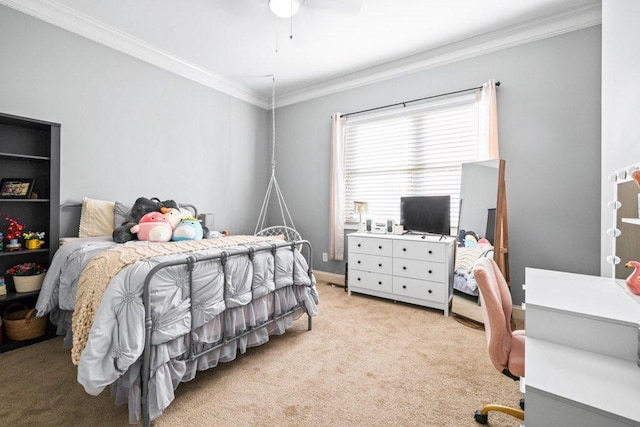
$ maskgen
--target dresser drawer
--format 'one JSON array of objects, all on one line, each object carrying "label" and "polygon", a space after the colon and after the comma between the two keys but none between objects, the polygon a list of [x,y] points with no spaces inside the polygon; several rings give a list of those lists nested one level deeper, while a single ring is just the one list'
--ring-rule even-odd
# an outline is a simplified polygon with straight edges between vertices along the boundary
[{"label": "dresser drawer", "polygon": [[349,289],[354,288],[357,293],[357,288],[363,288],[376,291],[391,293],[393,288],[393,280],[392,276],[388,275],[364,271],[350,269],[348,274],[349,276]]},{"label": "dresser drawer", "polygon": [[349,236],[349,252],[392,257],[393,252],[393,241],[389,239],[361,237],[357,236]]},{"label": "dresser drawer", "polygon": [[354,253],[352,253],[349,259],[349,264],[351,269],[360,270],[378,273],[391,275],[393,270],[392,265],[393,263],[392,258],[388,257]]},{"label": "dresser drawer", "polygon": [[394,258],[393,263],[393,275],[396,276],[412,278],[420,280],[428,280],[428,281],[445,283],[447,280],[447,276],[444,263],[431,262],[408,259],[404,259]]},{"label": "dresser drawer", "polygon": [[442,283],[431,282],[423,280],[399,277],[395,276],[393,280],[393,293],[399,295],[442,303],[445,299],[445,285]]},{"label": "dresser drawer", "polygon": [[446,246],[442,244],[433,242],[423,241],[393,240],[393,256],[396,258],[402,258],[426,261],[439,262],[445,262],[445,252]]}]

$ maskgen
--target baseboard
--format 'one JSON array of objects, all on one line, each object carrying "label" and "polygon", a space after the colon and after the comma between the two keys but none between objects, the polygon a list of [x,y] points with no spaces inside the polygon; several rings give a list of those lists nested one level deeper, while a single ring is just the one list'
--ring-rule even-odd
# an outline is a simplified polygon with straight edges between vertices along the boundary
[{"label": "baseboard", "polygon": [[[322,271],[314,270],[314,274],[317,281],[327,282],[332,284],[341,286],[345,286],[345,279],[344,275],[340,274]],[[525,310],[519,306],[513,306],[512,315],[513,318],[524,323],[525,315]]]},{"label": "baseboard", "polygon": [[337,285],[341,286],[345,286],[345,280],[344,275],[335,273],[327,272],[316,270],[314,270],[313,273],[315,276],[317,281],[322,281],[331,283]]}]

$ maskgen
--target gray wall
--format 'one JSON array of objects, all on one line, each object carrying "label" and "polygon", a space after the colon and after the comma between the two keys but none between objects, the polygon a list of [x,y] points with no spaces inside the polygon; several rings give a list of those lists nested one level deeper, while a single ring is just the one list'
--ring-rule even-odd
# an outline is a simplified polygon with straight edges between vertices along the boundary
[{"label": "gray wall", "polygon": [[314,245],[314,269],[337,273],[344,273],[344,262],[321,262],[321,252],[328,252],[329,238],[328,231],[330,148],[330,115],[334,112],[344,113],[476,86],[492,78],[502,81],[498,93],[500,152],[506,163],[506,176],[512,292],[515,304],[522,303],[525,266],[590,274],[599,274],[600,238],[600,138],[601,27],[597,26],[542,40],[387,81],[278,109],[276,121],[279,131],[277,150],[279,181],[298,229]]},{"label": "gray wall", "polygon": [[[253,232],[270,171],[270,113],[0,5],[0,111],[62,123],[61,201],[78,200],[83,196],[125,201],[144,195],[194,202],[204,212],[215,212],[216,228],[239,233]],[[343,262],[321,263],[321,254],[328,251],[330,116],[335,111],[348,112],[474,86],[492,78],[504,83],[498,90],[501,156],[506,160],[511,272],[514,302],[521,303],[525,266],[598,274],[600,249],[600,27],[593,27],[364,87],[277,109],[277,178],[297,227],[314,246],[314,268],[343,274]]]},{"label": "gray wall", "polygon": [[84,196],[132,203],[138,196],[170,198],[195,204],[203,212],[214,212],[216,229],[230,229],[235,234],[253,232],[268,179],[269,164],[265,159],[270,155],[267,111],[162,70],[146,63],[8,8],[0,5],[0,112],[61,123],[61,201],[79,200]]}]

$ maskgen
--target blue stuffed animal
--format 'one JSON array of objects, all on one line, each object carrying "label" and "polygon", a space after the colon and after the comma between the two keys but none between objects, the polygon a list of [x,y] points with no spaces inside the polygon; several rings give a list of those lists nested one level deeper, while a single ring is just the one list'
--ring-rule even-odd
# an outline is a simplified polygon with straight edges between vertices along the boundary
[{"label": "blue stuffed animal", "polygon": [[203,228],[201,224],[196,218],[190,217],[185,217],[178,223],[173,232],[172,241],[195,240],[199,240],[203,238],[204,233]]}]

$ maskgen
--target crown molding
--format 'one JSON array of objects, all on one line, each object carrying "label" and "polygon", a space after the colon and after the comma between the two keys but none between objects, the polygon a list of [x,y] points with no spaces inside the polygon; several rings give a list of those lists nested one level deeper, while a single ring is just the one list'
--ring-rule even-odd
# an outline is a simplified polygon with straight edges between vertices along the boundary
[{"label": "crown molding", "polygon": [[567,12],[514,25],[408,57],[383,64],[300,89],[279,94],[276,104],[276,108],[282,107],[384,81],[486,54],[581,29],[602,24],[602,8],[600,3]]},{"label": "crown molding", "polygon": [[[599,3],[564,13],[511,26],[394,61],[382,64],[289,92],[280,93],[276,103],[277,108],[399,77],[523,44],[600,24],[602,23],[602,7]],[[109,47],[163,69],[269,111],[271,107],[270,99],[178,57],[52,0],[0,0],[4,5]]]},{"label": "crown molding", "polygon": [[136,38],[90,17],[65,6],[53,0],[0,0],[0,3],[41,20],[99,43],[163,69],[221,92],[265,109],[271,107],[268,99],[244,87],[240,86],[209,71]]}]

